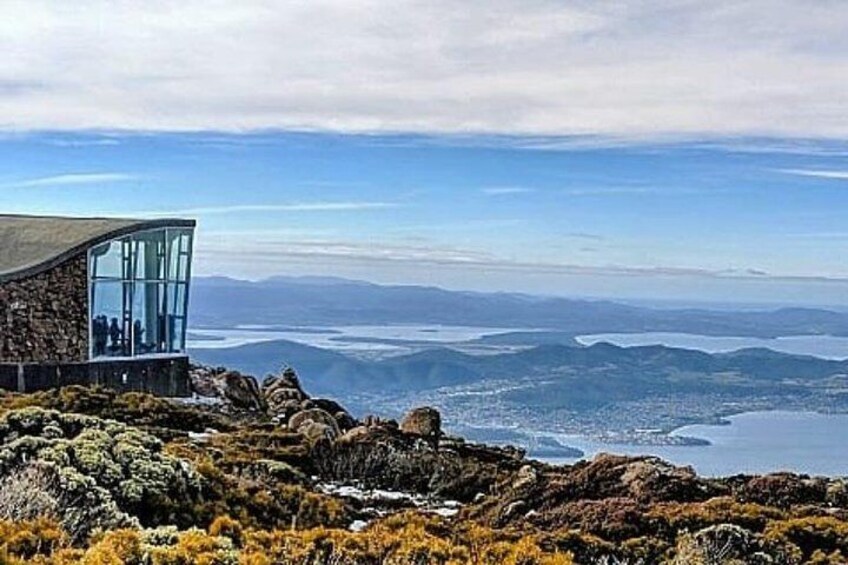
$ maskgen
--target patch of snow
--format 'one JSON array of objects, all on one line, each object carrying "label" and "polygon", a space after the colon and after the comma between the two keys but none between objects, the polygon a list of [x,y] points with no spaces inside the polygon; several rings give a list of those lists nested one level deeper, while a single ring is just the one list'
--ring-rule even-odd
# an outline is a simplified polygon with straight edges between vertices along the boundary
[{"label": "patch of snow", "polygon": [[361,520],[355,520],[349,525],[349,530],[353,532],[359,532],[363,530],[368,524],[368,522]]}]

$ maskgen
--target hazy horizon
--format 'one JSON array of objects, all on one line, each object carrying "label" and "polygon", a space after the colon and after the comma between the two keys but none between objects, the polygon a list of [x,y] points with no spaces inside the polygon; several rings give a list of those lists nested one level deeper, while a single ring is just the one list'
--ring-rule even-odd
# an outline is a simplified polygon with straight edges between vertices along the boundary
[{"label": "hazy horizon", "polygon": [[848,311],[848,304],[819,303],[812,300],[807,302],[751,301],[745,301],[729,299],[722,300],[655,298],[627,295],[605,296],[601,295],[564,293],[545,293],[517,290],[489,290],[459,286],[448,286],[436,284],[429,284],[413,281],[382,281],[364,278],[350,278],[330,274],[302,273],[296,274],[278,273],[262,277],[250,278],[224,274],[208,274],[194,275],[193,280],[208,280],[223,279],[236,282],[255,283],[263,283],[279,279],[289,281],[320,282],[324,279],[384,286],[433,288],[453,292],[464,292],[488,294],[512,294],[543,298],[557,298],[584,301],[605,301],[653,309],[701,309],[734,311],[761,310],[765,311],[793,307],[823,309],[838,311]]}]

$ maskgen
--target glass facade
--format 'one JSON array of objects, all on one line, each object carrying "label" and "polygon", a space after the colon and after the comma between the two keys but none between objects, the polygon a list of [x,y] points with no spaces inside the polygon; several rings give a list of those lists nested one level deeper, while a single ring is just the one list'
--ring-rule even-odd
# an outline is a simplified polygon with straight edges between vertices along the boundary
[{"label": "glass facade", "polygon": [[163,228],[138,232],[94,247],[89,251],[90,325],[90,355],[92,359],[108,357],[130,357],[160,354],[185,353],[188,290],[192,250],[193,230],[188,228]]}]

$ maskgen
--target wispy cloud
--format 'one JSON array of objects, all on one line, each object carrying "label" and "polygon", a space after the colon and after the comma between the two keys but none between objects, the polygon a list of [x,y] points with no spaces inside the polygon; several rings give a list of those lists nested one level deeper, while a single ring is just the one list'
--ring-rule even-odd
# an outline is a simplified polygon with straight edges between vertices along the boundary
[{"label": "wispy cloud", "polygon": [[141,215],[154,216],[177,216],[181,215],[194,216],[265,212],[308,212],[363,211],[396,208],[400,204],[389,202],[352,201],[354,202],[308,202],[280,204],[233,205],[189,208],[174,210],[137,212]]},{"label": "wispy cloud", "polygon": [[831,170],[809,169],[781,169],[778,171],[789,174],[807,177],[812,177],[825,179],[848,180],[848,170]]},{"label": "wispy cloud", "polygon": [[338,261],[351,264],[374,265],[408,265],[418,267],[444,267],[486,272],[517,272],[538,275],[548,274],[555,275],[619,277],[677,278],[835,283],[848,283],[848,279],[836,277],[774,274],[755,268],[721,269],[669,266],[585,265],[561,262],[525,261],[495,255],[488,252],[443,245],[409,245],[394,243],[331,240],[327,239],[292,239],[270,236],[252,241],[248,247],[240,239],[211,237],[199,241],[197,254],[202,260],[210,262],[247,261],[257,265],[264,265],[269,273],[273,273],[276,266],[286,266],[289,261],[314,262]]},{"label": "wispy cloud", "polygon": [[11,183],[5,186],[22,188],[33,187],[45,187],[79,185],[106,184],[135,180],[139,177],[133,174],[113,172],[103,172],[99,173],[72,173],[34,178]]},{"label": "wispy cloud", "polygon": [[587,187],[564,189],[562,193],[569,196],[607,196],[657,194],[665,192],[655,187],[617,187],[601,186],[593,187],[589,186]]},{"label": "wispy cloud", "polygon": [[44,142],[57,147],[80,148],[80,147],[115,146],[120,145],[121,142],[117,139],[112,137],[76,138],[54,137],[47,137]]},{"label": "wispy cloud", "polygon": [[604,236],[597,234],[585,232],[570,232],[564,235],[570,238],[577,239],[595,241],[602,241],[606,239]]},{"label": "wispy cloud", "polygon": [[469,2],[459,11],[448,1],[383,3],[336,0],[292,4],[278,11],[265,2],[210,2],[187,0],[174,5],[157,2],[121,2],[104,12],[97,0],[79,0],[72,12],[51,0],[10,0],[5,2],[0,34],[4,39],[0,60],[4,75],[0,88],[0,124],[11,130],[257,131],[270,129],[393,132],[600,136],[641,139],[667,135],[752,135],[845,138],[848,133],[844,77],[848,68],[848,3],[754,0],[733,3],[687,2],[499,2],[495,11],[488,2]]},{"label": "wispy cloud", "polygon": [[492,187],[485,187],[480,190],[485,194],[493,196],[506,195],[525,194],[535,192],[535,189],[529,187],[515,186],[496,186]]}]

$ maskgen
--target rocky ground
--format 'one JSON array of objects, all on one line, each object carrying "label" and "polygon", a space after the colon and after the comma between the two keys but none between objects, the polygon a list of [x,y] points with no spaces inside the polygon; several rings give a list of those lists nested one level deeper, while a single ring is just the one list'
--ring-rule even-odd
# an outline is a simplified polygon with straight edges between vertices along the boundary
[{"label": "rocky ground", "polygon": [[474,444],[442,433],[440,413],[426,406],[412,411],[398,422],[373,416],[356,419],[334,400],[311,397],[290,368],[262,381],[222,368],[196,367],[191,371],[197,398],[189,402],[75,387],[27,395],[0,395],[0,563],[398,563],[766,564],[846,563],[848,554],[848,483],[844,480],[784,474],[707,479],[656,458],[605,455],[571,466],[553,466],[527,459],[522,450]]}]

